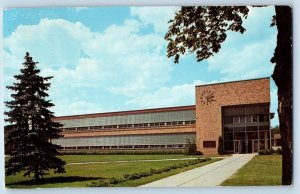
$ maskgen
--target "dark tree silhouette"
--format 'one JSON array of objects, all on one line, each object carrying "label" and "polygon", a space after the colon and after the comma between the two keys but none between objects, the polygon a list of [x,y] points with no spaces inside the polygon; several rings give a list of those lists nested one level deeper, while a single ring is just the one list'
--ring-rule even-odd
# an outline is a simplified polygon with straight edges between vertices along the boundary
[{"label": "dark tree silhouette", "polygon": [[[249,10],[246,6],[201,6],[197,7],[182,7],[176,14],[173,20],[170,21],[169,29],[164,38],[168,41],[167,54],[168,57],[174,57],[174,62],[178,64],[181,55],[195,53],[197,61],[201,61],[212,56],[220,50],[222,44],[226,39],[226,31],[234,31],[242,33],[246,30],[243,26],[243,18],[247,18]],[[292,20],[291,7],[287,6],[275,6],[275,14],[271,26],[276,25],[278,30],[277,39],[277,46],[274,55],[270,61],[275,64],[274,71],[272,77],[278,88],[278,110],[281,133],[283,157],[282,170],[282,185],[288,185],[292,184],[292,123],[292,95],[293,91],[292,82]]]},{"label": "dark tree silhouette", "polygon": [[60,146],[51,143],[51,139],[57,138],[61,137],[59,128],[61,124],[53,121],[54,113],[47,109],[55,105],[45,98],[49,96],[46,92],[51,84],[46,82],[53,77],[41,77],[39,74],[40,70],[35,65],[39,62],[34,62],[28,53],[26,53],[25,60],[20,74],[14,76],[17,82],[7,88],[13,91],[12,97],[13,101],[5,102],[10,111],[4,112],[8,117],[4,120],[9,123],[6,127],[10,132],[6,138],[6,146],[10,147],[9,160],[5,163],[6,175],[10,175],[22,172],[24,171],[24,176],[29,176],[34,173],[34,180],[40,180],[51,169],[53,169],[55,173],[65,173],[64,165],[66,163],[57,157]]}]

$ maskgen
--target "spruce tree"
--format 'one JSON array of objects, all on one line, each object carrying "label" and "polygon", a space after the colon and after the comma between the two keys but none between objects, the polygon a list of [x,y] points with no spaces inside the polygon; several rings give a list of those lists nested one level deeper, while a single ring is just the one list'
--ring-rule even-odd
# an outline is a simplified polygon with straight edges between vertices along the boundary
[{"label": "spruce tree", "polygon": [[40,71],[36,66],[39,63],[33,61],[28,52],[24,58],[25,61],[19,75],[14,76],[17,81],[11,86],[7,86],[7,88],[13,91],[12,97],[12,101],[4,102],[10,111],[5,112],[6,117],[5,121],[9,124],[6,126],[10,132],[6,138],[6,146],[10,146],[9,160],[5,163],[6,175],[12,175],[17,173],[24,172],[24,176],[30,176],[33,174],[35,180],[40,180],[43,176],[48,174],[48,171],[53,169],[55,173],[65,173],[65,162],[58,158],[60,146],[51,143],[51,139],[55,139],[61,137],[61,124],[53,121],[54,113],[49,110],[49,108],[55,106],[51,101],[46,99],[48,96],[47,91],[51,84],[47,82],[53,77],[43,77],[39,75]]}]

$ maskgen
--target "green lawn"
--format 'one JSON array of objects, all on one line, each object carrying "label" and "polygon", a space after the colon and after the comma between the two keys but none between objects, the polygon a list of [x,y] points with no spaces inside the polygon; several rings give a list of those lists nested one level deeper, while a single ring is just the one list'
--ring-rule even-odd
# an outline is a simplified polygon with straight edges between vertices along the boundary
[{"label": "green lawn", "polygon": [[281,185],[281,175],[282,169],[281,167],[282,163],[282,159],[281,155],[257,155],[259,156],[255,156],[252,160],[239,170],[230,178],[221,184],[224,186],[256,186],[277,185]]},{"label": "green lawn", "polygon": [[62,159],[68,163],[87,162],[94,162],[113,161],[123,161],[142,160],[147,160],[158,159],[156,160],[163,159],[170,159],[175,158],[173,159],[180,158],[194,158],[199,156],[192,156],[177,154],[171,154],[169,155],[65,155],[61,156]]},{"label": "green lawn", "polygon": [[[24,177],[20,174],[5,177],[7,187],[12,188],[34,188],[38,187],[42,188],[51,187],[86,187],[89,182],[103,180],[113,178],[122,178],[124,174],[137,173],[147,171],[151,169],[158,169],[174,165],[179,163],[188,162],[186,161],[155,161],[153,162],[141,162],[119,163],[93,164],[65,165],[67,173],[60,175],[52,173],[47,176],[42,184],[33,184],[28,177]],[[88,162],[111,161],[130,160],[157,159],[180,158],[191,157],[184,155],[66,155],[61,157],[68,163],[73,162]],[[180,172],[216,161],[217,160],[213,160],[171,171],[157,175],[155,175],[126,183],[123,183],[119,186],[136,186],[160,179]]]}]

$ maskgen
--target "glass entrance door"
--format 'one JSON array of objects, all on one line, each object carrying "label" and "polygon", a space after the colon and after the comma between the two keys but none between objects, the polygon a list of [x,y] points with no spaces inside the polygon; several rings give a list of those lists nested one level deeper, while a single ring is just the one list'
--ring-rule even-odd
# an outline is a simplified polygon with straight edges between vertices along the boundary
[{"label": "glass entrance door", "polygon": [[234,140],[234,153],[237,154],[241,153],[241,140]]},{"label": "glass entrance door", "polygon": [[258,140],[252,140],[252,153],[258,152]]}]

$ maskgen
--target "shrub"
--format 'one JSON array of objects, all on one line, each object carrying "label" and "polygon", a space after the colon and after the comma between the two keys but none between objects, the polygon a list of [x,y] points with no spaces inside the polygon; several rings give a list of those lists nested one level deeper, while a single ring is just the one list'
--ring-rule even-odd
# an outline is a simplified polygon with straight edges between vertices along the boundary
[{"label": "shrub", "polygon": [[121,183],[127,180],[120,178],[116,178],[114,177],[109,180],[109,184],[116,184]]},{"label": "shrub", "polygon": [[282,150],[283,149],[279,148],[275,151],[277,155],[278,154],[281,155],[282,154]]},{"label": "shrub", "polygon": [[110,185],[109,181],[105,181],[101,180],[99,181],[95,182],[97,181],[93,181],[90,183],[86,185],[89,187],[108,187]]},{"label": "shrub", "polygon": [[196,155],[197,153],[197,148],[195,142],[191,142],[190,139],[187,139],[187,141],[185,149],[185,154],[188,155]]},{"label": "shrub", "polygon": [[220,136],[219,135],[218,142],[218,152],[220,155],[224,154],[223,151],[223,138]]},{"label": "shrub", "polygon": [[151,168],[150,171],[150,173],[151,175],[156,174],[156,170]]},{"label": "shrub", "polygon": [[269,150],[261,150],[259,151],[259,155],[268,155],[277,154],[281,154],[281,149],[278,150],[278,148],[276,151],[272,149],[267,149]]},{"label": "shrub", "polygon": [[259,155],[270,155],[271,154],[270,150],[260,150],[259,153]]}]

